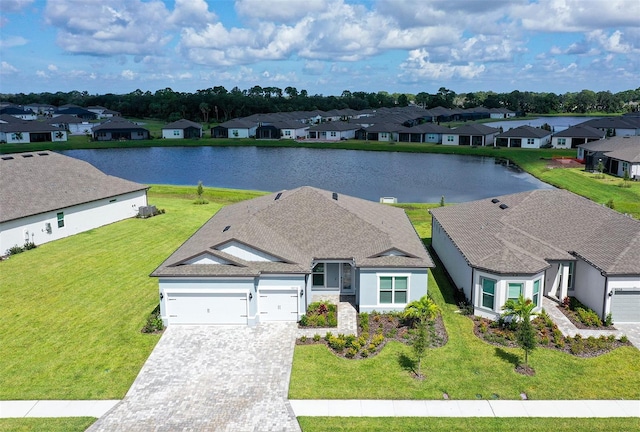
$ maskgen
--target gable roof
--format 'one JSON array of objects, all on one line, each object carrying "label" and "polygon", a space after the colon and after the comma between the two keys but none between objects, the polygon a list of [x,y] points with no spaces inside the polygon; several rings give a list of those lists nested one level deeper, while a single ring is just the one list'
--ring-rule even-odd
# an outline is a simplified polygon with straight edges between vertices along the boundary
[{"label": "gable roof", "polygon": [[578,147],[591,152],[602,152],[608,157],[633,163],[640,162],[640,136],[617,136],[600,140],[578,145]]},{"label": "gable roof", "polygon": [[[353,259],[357,267],[387,267],[420,268],[433,267],[433,263],[403,209],[401,209],[341,194],[334,195],[328,191],[306,186],[272,194],[224,207],[153,272],[151,276],[186,276],[255,275],[266,272],[309,273],[312,261],[318,259]],[[281,258],[281,262],[248,262],[228,254],[218,249],[229,242],[239,242],[251,248]],[[202,264],[194,265],[183,265],[189,259],[207,253],[236,264],[231,266]],[[381,255],[390,250],[399,250],[405,252],[406,256]]]},{"label": "gable roof", "polygon": [[594,138],[599,139],[604,138],[605,132],[599,129],[586,125],[582,124],[578,124],[568,128],[562,131],[555,133],[554,137],[581,138]]},{"label": "gable roof", "polygon": [[23,132],[27,133],[50,132],[60,131],[64,131],[64,129],[54,126],[50,124],[38,121],[32,120],[31,121],[25,120],[19,120],[16,122],[4,123],[0,123],[0,131],[7,133]]},{"label": "gable roof", "polygon": [[117,196],[126,193],[147,189],[147,186],[105,174],[88,163],[80,160],[49,151],[41,152],[6,154],[0,158],[0,222],[3,222],[98,200]]},{"label": "gable roof", "polygon": [[500,132],[499,129],[481,124],[469,124],[454,129],[450,132],[448,132],[449,134],[462,135],[485,135],[496,134]]},{"label": "gable roof", "polygon": [[112,130],[143,130],[148,132],[148,130],[139,125],[135,123],[120,117],[113,117],[96,126],[92,128],[93,132],[105,131]]},{"label": "gable roof", "polygon": [[497,197],[498,202],[487,199],[433,209],[431,213],[464,256],[471,266],[502,274],[533,274],[543,271],[552,260],[572,260],[577,255],[608,275],[640,275],[640,221],[631,218],[565,190],[537,190]]},{"label": "gable roof", "polygon": [[549,136],[553,133],[552,132],[544,129],[532,127],[528,125],[522,125],[499,134],[496,138],[541,138]]},{"label": "gable roof", "polygon": [[180,129],[193,128],[202,129],[202,125],[198,123],[186,119],[182,119],[177,121],[167,124],[162,127],[163,131],[165,129]]}]

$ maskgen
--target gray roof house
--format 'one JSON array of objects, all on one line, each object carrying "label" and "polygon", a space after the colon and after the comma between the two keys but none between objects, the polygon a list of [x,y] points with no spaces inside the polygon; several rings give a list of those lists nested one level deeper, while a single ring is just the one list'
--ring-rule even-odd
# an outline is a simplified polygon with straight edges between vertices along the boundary
[{"label": "gray roof house", "polygon": [[0,143],[16,144],[20,144],[36,142],[60,142],[67,141],[67,131],[62,128],[48,124],[44,122],[32,120],[23,120],[15,119],[18,120],[5,123],[0,123]]},{"label": "gray roof house", "polygon": [[445,134],[443,134],[442,141],[442,145],[459,145],[482,146],[493,146],[495,141],[495,137],[500,133],[499,129],[483,125],[484,124],[469,124],[451,130]]},{"label": "gray roof house", "polygon": [[617,136],[609,138],[578,145],[577,158],[584,161],[585,165],[585,170],[592,171],[597,170],[600,162],[603,164],[604,172],[621,177],[623,177],[626,170],[629,174],[630,178],[640,180],[640,136]]},{"label": "gray roof house", "polygon": [[183,119],[167,124],[162,128],[162,138],[169,139],[186,139],[201,138],[203,129],[201,124],[186,119]]},{"label": "gray roof house", "polygon": [[0,156],[0,254],[4,254],[10,248],[16,245],[21,246],[26,242],[32,242],[38,245],[82,232],[136,215],[139,207],[147,205],[146,192],[147,186],[105,174],[86,162],[49,151],[7,154]]},{"label": "gray roof house", "polygon": [[532,127],[527,125],[523,125],[511,129],[496,136],[496,145],[510,147],[535,148],[540,148],[551,144],[552,132],[544,129]]},{"label": "gray roof house", "polygon": [[616,322],[640,322],[640,222],[606,207],[564,190],[537,190],[431,209],[433,222],[432,245],[458,289],[462,290],[474,309],[474,314],[495,319],[500,315],[502,307],[507,300],[522,295],[535,303],[537,311],[541,309],[543,295],[559,302],[566,296],[573,296],[592,309],[603,319],[610,313]]},{"label": "gray roof house", "polygon": [[599,140],[605,138],[607,132],[584,124],[578,124],[556,133],[552,136],[552,148],[577,148],[578,145],[593,141]]},{"label": "gray roof house", "polygon": [[113,117],[92,128],[93,139],[98,141],[121,140],[142,140],[149,139],[150,135],[149,131],[136,123],[130,121],[120,117]]},{"label": "gray roof house", "polygon": [[361,312],[401,310],[410,302],[426,294],[428,269],[434,265],[403,209],[311,187],[301,187],[275,193],[224,207],[158,267],[151,275],[159,279],[161,316],[165,324],[254,324],[267,321],[297,321],[313,300],[351,296]]},{"label": "gray roof house", "polygon": [[330,121],[311,126],[308,130],[308,138],[325,141],[335,141],[351,139],[355,138],[357,129],[358,130],[362,127],[358,124],[339,121]]}]

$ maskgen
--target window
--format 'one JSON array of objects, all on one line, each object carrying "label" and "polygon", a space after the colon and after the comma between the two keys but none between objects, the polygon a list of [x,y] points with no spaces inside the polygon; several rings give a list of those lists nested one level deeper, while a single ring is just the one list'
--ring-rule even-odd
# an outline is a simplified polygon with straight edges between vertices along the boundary
[{"label": "window", "polygon": [[448,137],[447,135],[447,141],[449,142],[453,142],[454,140],[454,136],[449,135]]},{"label": "window", "polygon": [[408,277],[407,276],[380,276],[379,281],[379,304],[407,304]]},{"label": "window", "polygon": [[537,306],[535,307],[539,306],[539,300],[540,294],[539,296],[540,288],[540,280],[536,280],[533,284],[533,303]]},{"label": "window", "polygon": [[494,309],[495,289],[496,281],[491,279],[481,278],[482,292],[482,297],[481,295],[482,303],[482,307],[490,309]]},{"label": "window", "polygon": [[534,145],[535,141],[533,138],[528,138],[527,141],[527,145]]},{"label": "window", "polygon": [[522,293],[522,287],[523,287],[522,283],[509,283],[508,286],[508,293],[507,300],[508,300],[512,299],[517,301],[519,297]]},{"label": "window", "polygon": [[291,131],[289,130],[285,130],[284,133],[285,136],[289,136],[291,135]]},{"label": "window", "polygon": [[64,227],[64,214],[63,212],[59,212],[58,214],[57,212],[57,222],[58,228],[60,228]]},{"label": "window", "polygon": [[330,134],[331,137],[336,137],[337,135],[335,131],[332,131]]},{"label": "window", "polygon": [[568,274],[567,283],[567,287],[569,290],[573,289],[573,284],[574,268],[574,264],[573,262],[569,262],[567,268],[568,266]]},{"label": "window", "polygon": [[173,133],[174,136],[180,136],[180,131],[178,130],[174,130]]},{"label": "window", "polygon": [[324,287],[324,265],[323,263],[319,263],[314,266],[314,267],[312,271],[312,280],[313,286],[320,286]]},{"label": "window", "polygon": [[566,138],[558,138],[557,143],[560,146],[565,146],[566,144]]},{"label": "window", "polygon": [[432,134],[428,134],[427,137],[428,141],[436,141],[436,135]]},{"label": "window", "polygon": [[622,171],[623,175],[624,173],[629,171],[628,163],[626,162],[622,162]]},{"label": "window", "polygon": [[239,131],[237,130],[232,130],[232,134],[234,137],[238,137],[239,135]]}]

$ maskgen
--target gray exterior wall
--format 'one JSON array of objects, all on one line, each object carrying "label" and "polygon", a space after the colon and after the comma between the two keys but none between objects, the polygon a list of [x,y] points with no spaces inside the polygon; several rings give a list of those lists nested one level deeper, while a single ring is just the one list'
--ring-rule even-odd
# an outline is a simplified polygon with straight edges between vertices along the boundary
[{"label": "gray exterior wall", "polygon": [[453,243],[437,221],[432,217],[432,246],[445,267],[450,276],[453,280],[457,289],[463,289],[465,295],[468,300],[471,300],[472,269],[469,265],[460,251]]},{"label": "gray exterior wall", "polygon": [[359,269],[358,275],[359,285],[358,294],[359,312],[371,312],[375,310],[379,312],[392,311],[402,311],[407,304],[379,304],[378,283],[379,276],[393,275],[409,277],[407,303],[418,299],[427,294],[428,274],[428,269],[370,269]]},{"label": "gray exterior wall", "polygon": [[603,319],[604,302],[606,278],[597,269],[590,265],[582,259],[578,259],[575,266],[574,275],[574,288],[573,293],[576,299],[595,311]]}]

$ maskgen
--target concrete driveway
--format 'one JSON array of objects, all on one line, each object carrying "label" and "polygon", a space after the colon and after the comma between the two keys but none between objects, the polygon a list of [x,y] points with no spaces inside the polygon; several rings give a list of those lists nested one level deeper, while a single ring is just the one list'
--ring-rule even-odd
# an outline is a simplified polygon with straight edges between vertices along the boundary
[{"label": "concrete driveway", "polygon": [[253,328],[241,326],[172,326],[167,329],[122,402],[91,426],[89,431],[301,431],[287,399],[287,395],[295,341],[296,323],[268,323]]}]

